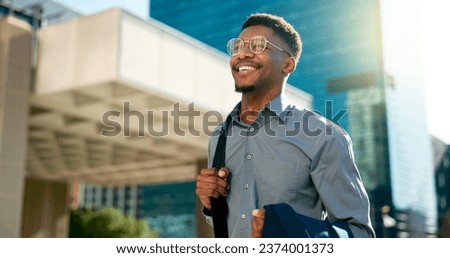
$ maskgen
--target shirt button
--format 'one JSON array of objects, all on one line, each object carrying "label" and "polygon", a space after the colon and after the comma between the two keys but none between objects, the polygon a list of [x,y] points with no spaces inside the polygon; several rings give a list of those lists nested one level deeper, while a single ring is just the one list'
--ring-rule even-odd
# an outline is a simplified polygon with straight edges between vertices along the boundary
[{"label": "shirt button", "polygon": [[250,188],[249,187],[249,184],[245,184],[242,186],[246,189]]},{"label": "shirt button", "polygon": [[252,127],[248,130],[251,132],[254,132],[255,129]]},{"label": "shirt button", "polygon": [[244,213],[242,215],[241,213],[241,218],[244,219],[248,216]]},{"label": "shirt button", "polygon": [[248,161],[249,160],[253,158],[252,157],[249,153],[246,157]]}]

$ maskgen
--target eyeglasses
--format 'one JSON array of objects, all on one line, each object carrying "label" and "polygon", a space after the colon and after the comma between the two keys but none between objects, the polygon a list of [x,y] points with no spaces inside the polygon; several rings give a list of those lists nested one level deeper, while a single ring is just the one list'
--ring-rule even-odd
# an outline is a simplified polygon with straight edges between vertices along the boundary
[{"label": "eyeglasses", "polygon": [[239,38],[233,38],[228,41],[227,45],[227,49],[228,53],[232,56],[235,56],[242,52],[242,51],[244,47],[245,43],[249,43],[249,48],[252,53],[256,54],[260,54],[266,49],[267,43],[279,50],[285,53],[291,58],[291,54],[279,47],[267,40],[265,36],[259,35],[252,38],[248,41],[245,41]]}]

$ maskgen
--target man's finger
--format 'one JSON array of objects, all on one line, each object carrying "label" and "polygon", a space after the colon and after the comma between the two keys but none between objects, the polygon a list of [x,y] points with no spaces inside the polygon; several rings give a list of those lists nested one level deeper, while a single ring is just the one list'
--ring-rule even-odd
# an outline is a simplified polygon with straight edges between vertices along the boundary
[{"label": "man's finger", "polygon": [[228,193],[227,186],[224,187],[217,184],[210,183],[204,182],[197,182],[197,192],[198,194],[202,194],[201,196],[209,197],[212,196],[217,198],[219,195],[219,194],[223,196],[227,196]]},{"label": "man's finger", "polygon": [[264,208],[260,208],[262,209],[254,209],[252,212],[253,217],[251,222],[252,226],[252,237],[262,237],[262,233],[264,224],[265,212]]},{"label": "man's finger", "polygon": [[208,176],[217,176],[217,169],[213,168],[203,168],[205,169],[201,169],[199,174],[201,175]]},{"label": "man's finger", "polygon": [[197,188],[204,188],[211,189],[217,191],[218,191],[223,195],[227,192],[229,188],[229,184],[223,179],[216,177],[208,176],[204,176],[198,175],[200,176],[197,176],[196,184]]},{"label": "man's finger", "polygon": [[228,177],[230,173],[229,169],[225,167],[222,167],[218,172],[219,177],[220,177],[226,180]]},{"label": "man's finger", "polygon": [[254,217],[264,219],[265,215],[265,209],[263,208],[259,209],[254,209],[252,212],[252,214]]}]

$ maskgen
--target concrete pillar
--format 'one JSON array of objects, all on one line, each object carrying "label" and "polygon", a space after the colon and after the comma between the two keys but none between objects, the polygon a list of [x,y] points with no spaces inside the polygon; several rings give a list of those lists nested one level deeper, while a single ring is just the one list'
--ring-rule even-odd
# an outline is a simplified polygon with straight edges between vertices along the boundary
[{"label": "concrete pillar", "polygon": [[0,17],[0,208],[0,237],[20,237],[22,212],[23,184],[25,178],[27,137],[28,123],[29,97],[31,86],[31,78],[32,70],[31,66],[32,48],[32,30],[30,25],[25,22],[13,17],[8,16],[6,17]]},{"label": "concrete pillar", "polygon": [[22,237],[43,237],[47,238],[68,237],[69,224],[70,218],[70,208],[71,200],[70,198],[71,188],[68,184],[64,183],[44,181],[36,179],[27,178],[25,186],[25,193],[23,213],[23,222]]},{"label": "concrete pillar", "polygon": [[[198,198],[196,198],[196,206],[197,226],[197,237],[204,238],[214,237],[213,229],[210,225],[206,223],[204,215],[202,214],[202,210],[203,206]],[[207,159],[202,159],[197,161],[197,170],[199,173],[201,169],[207,167]]]}]

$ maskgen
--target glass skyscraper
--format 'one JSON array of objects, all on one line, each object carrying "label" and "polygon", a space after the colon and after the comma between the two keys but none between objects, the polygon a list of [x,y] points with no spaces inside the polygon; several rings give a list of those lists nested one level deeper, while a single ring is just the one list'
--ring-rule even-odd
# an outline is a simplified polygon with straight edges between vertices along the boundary
[{"label": "glass skyscraper", "polygon": [[[206,0],[183,1],[171,0],[150,0],[150,16],[175,28],[224,52],[226,42],[239,34],[241,24],[250,13],[266,12],[281,16],[294,25],[301,35],[303,43],[303,52],[296,72],[290,76],[289,83],[314,96],[314,110],[342,126],[352,137],[356,160],[372,203],[372,217],[377,236],[382,237],[433,236],[436,231],[436,206],[431,155],[431,143],[426,127],[418,42],[414,29],[414,7],[411,1],[346,0],[338,1],[321,0],[247,1],[232,0],[228,1]],[[401,13],[412,13],[404,23],[397,15]]]}]

